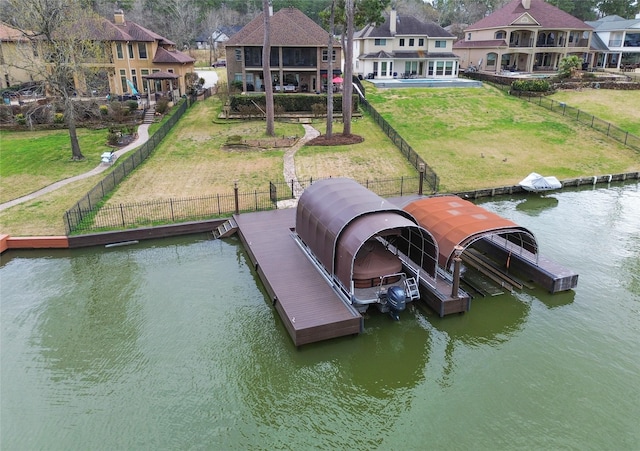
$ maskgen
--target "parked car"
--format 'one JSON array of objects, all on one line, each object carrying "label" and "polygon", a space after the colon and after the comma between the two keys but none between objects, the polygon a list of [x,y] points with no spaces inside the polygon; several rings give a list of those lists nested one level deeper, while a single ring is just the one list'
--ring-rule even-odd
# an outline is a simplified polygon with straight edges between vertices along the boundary
[{"label": "parked car", "polygon": [[219,60],[212,64],[213,67],[226,67],[226,60]]}]

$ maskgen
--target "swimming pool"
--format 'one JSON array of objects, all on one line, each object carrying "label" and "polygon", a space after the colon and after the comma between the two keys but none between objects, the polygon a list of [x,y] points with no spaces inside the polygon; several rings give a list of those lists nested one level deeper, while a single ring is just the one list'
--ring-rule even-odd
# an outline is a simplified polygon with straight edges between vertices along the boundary
[{"label": "swimming pool", "polygon": [[456,78],[442,79],[413,78],[415,79],[373,79],[367,80],[379,88],[390,88],[413,87],[434,87],[447,88],[462,87],[466,88],[477,87],[482,87],[482,82],[475,80]]}]

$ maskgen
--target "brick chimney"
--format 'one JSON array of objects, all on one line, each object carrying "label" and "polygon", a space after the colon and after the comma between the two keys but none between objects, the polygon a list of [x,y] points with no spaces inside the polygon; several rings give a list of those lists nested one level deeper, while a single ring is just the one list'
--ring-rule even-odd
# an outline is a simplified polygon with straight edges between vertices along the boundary
[{"label": "brick chimney", "polygon": [[390,32],[393,36],[396,32],[397,13],[394,8],[393,8],[390,11]]},{"label": "brick chimney", "polygon": [[529,10],[531,5],[531,0],[522,0],[522,5],[525,10]]},{"label": "brick chimney", "polygon": [[122,25],[125,24],[124,12],[120,9],[119,9],[114,12],[114,23],[118,25]]}]

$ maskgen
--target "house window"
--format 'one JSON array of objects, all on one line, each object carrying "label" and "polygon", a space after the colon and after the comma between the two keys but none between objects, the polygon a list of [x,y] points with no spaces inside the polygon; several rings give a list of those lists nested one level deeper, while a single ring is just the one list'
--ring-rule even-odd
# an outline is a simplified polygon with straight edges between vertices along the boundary
[{"label": "house window", "polygon": [[501,30],[502,31],[497,31],[495,34],[495,39],[505,39],[506,37],[506,32]]},{"label": "house window", "polygon": [[400,47],[404,47],[405,45],[405,39],[403,38],[402,37],[399,41],[399,45]]},{"label": "house window", "polygon": [[445,75],[452,75],[453,71],[453,61],[446,61],[445,64]]},{"label": "house window", "polygon": [[143,89],[145,92],[149,92],[149,80],[144,77],[150,74],[148,69],[143,69],[142,68],[141,73],[143,80]]},{"label": "house window", "polygon": [[242,61],[242,53],[241,49],[235,49],[235,60],[238,61]]},{"label": "house window", "polygon": [[487,54],[487,61],[486,63],[487,67],[495,67],[497,59],[497,53],[491,53]]},{"label": "house window", "polygon": [[117,58],[119,59],[123,59],[123,50],[122,43],[118,42],[116,45]]},{"label": "house window", "polygon": [[409,75],[410,74],[416,75],[417,71],[417,61],[405,61],[405,74]]},{"label": "house window", "polygon": [[409,41],[409,46],[412,47],[415,45],[415,40],[414,38],[410,38]]},{"label": "house window", "polygon": [[132,83],[136,89],[137,91],[138,89],[138,83],[137,74],[135,69],[131,69],[132,79]]},{"label": "house window", "polygon": [[124,69],[120,69],[120,76],[121,80],[122,92],[127,92],[127,85],[126,70]]},{"label": "house window", "polygon": [[434,63],[433,61],[429,61],[428,64],[428,74],[429,76],[433,76],[434,74]]},{"label": "house window", "polygon": [[382,62],[381,63],[381,76],[386,76],[387,74],[387,63],[388,62],[384,61]]},{"label": "house window", "polygon": [[446,48],[446,41],[442,40],[436,40],[435,43],[435,47],[438,48]]},{"label": "house window", "polygon": [[134,53],[133,44],[130,43],[127,45],[128,49],[128,53],[129,59],[134,59]]},{"label": "house window", "polygon": [[472,35],[471,33],[467,33],[467,40],[471,40]]},{"label": "house window", "polygon": [[421,47],[425,46],[424,45],[424,38],[420,38],[418,41],[418,45]]},{"label": "house window", "polygon": [[374,41],[374,45],[377,46],[385,46],[386,44],[386,39],[375,39]]},{"label": "house window", "polygon": [[[327,62],[328,60],[328,49],[323,49],[322,52],[322,60],[323,62]],[[332,50],[332,61],[336,62],[336,50]]]},{"label": "house window", "polygon": [[444,73],[444,61],[437,61],[436,64],[436,76],[442,76]]},{"label": "house window", "polygon": [[146,43],[141,42],[139,43],[138,44],[138,48],[139,58],[142,59],[147,59],[147,52]]}]

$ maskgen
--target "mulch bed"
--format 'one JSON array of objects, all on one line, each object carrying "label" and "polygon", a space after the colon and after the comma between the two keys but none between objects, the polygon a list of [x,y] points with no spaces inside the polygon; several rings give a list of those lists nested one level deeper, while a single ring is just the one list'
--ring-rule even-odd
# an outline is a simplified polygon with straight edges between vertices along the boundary
[{"label": "mulch bed", "polygon": [[364,138],[358,135],[352,135],[354,134],[346,135],[342,134],[334,133],[329,140],[326,135],[322,135],[307,142],[306,145],[313,146],[333,146],[346,145],[357,144],[363,142]]}]

